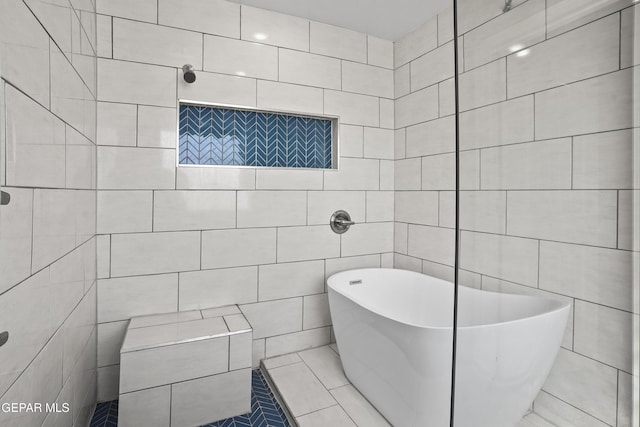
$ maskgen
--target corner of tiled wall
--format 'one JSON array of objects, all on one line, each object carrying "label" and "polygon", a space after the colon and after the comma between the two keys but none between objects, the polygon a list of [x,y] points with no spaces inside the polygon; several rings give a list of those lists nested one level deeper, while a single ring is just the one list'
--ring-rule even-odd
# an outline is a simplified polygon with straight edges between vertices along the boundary
[{"label": "corner of tiled wall", "polygon": [[[534,0],[513,2],[513,9],[505,14],[485,1],[459,2],[461,191],[461,284],[487,290],[549,296],[572,302],[573,310],[557,361],[533,409],[547,420],[560,425],[631,426],[632,323],[637,321],[637,307],[632,307],[631,201],[632,197],[632,77],[638,56],[633,54],[633,22],[640,9],[626,1]],[[394,250],[395,266],[451,280],[453,276],[454,202],[454,155],[452,14],[450,8],[395,43],[395,229]]]},{"label": "corner of tiled wall", "polygon": [[2,363],[0,367],[0,402],[33,402],[69,404],[69,412],[0,413],[0,425],[87,425],[96,403],[96,188],[96,59],[95,4],[88,0],[46,2],[31,0],[8,0],[0,3],[0,136],[0,167],[2,190],[11,195],[10,204],[0,207],[0,325],[9,332],[9,340],[2,348]]}]

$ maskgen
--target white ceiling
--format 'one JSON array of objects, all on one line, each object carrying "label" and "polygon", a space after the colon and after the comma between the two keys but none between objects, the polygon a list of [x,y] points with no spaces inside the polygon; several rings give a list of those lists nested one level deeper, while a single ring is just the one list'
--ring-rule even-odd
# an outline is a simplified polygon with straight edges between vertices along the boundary
[{"label": "white ceiling", "polygon": [[417,28],[431,17],[451,4],[451,0],[230,0],[238,3],[309,19],[361,32],[394,41]]}]

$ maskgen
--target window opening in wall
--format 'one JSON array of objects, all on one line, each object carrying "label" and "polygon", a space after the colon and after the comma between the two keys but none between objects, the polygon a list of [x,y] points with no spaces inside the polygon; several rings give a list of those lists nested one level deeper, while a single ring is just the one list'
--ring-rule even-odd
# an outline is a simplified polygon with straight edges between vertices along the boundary
[{"label": "window opening in wall", "polygon": [[234,166],[295,168],[330,169],[336,168],[338,123],[336,118],[330,117],[310,116],[234,108],[224,106],[206,105],[181,102],[179,106],[179,165]]}]

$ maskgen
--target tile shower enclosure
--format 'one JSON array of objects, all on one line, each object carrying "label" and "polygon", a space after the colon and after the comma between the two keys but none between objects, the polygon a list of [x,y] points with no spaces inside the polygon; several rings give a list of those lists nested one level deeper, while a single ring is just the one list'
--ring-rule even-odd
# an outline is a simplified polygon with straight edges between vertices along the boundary
[{"label": "tile shower enclosure", "polygon": [[[38,339],[12,353],[0,387],[12,385],[0,401],[19,400],[30,381],[45,381],[52,371],[61,373],[40,398],[44,401],[75,399],[73,420],[83,426],[94,401],[117,399],[120,343],[130,316],[238,304],[254,326],[253,361],[329,343],[332,338],[324,280],[336,271],[364,267],[408,268],[451,280],[453,275],[454,139],[452,12],[447,10],[395,43],[364,34],[220,0],[191,0],[187,9],[177,0],[73,0],[67,9],[32,0],[6,0],[0,14],[0,39],[3,43],[3,128],[16,130],[0,137],[10,156],[1,158],[2,176],[15,204],[2,212],[2,225],[22,223],[11,243],[2,240],[2,256],[13,256],[12,269],[3,276],[0,312],[27,305],[48,318],[15,312],[10,329],[34,325]],[[640,7],[616,0],[585,13],[584,0],[531,0],[515,2],[513,10],[503,16],[488,0],[460,1],[461,40],[461,284],[493,290],[562,296],[573,302],[573,312],[557,363],[534,407],[551,421],[593,426],[630,426],[632,320],[639,310],[631,305],[631,85],[637,59],[632,54],[632,25]],[[177,99],[340,117],[340,170],[297,170],[177,167]],[[358,224],[343,236],[333,235],[327,224],[332,211],[345,208]],[[198,77],[193,85],[184,84],[179,67],[193,63]],[[63,297],[60,312],[50,310],[50,288]],[[26,61],[32,65],[26,74],[5,65]],[[48,236],[52,223],[65,231]],[[47,124],[34,130],[32,121]],[[9,48],[18,44],[31,50]]]}]

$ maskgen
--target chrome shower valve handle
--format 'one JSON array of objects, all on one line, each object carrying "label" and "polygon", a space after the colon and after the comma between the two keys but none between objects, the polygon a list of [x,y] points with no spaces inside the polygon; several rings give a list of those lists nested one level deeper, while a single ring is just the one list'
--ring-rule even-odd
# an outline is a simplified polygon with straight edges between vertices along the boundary
[{"label": "chrome shower valve handle", "polygon": [[332,214],[330,220],[330,224],[331,228],[334,232],[338,234],[342,234],[346,232],[355,222],[351,220],[349,213],[343,210],[338,210]]}]

